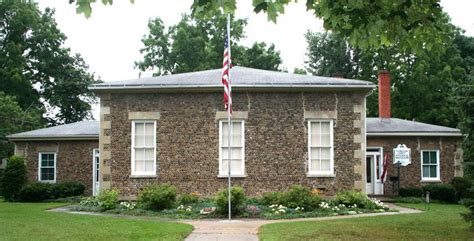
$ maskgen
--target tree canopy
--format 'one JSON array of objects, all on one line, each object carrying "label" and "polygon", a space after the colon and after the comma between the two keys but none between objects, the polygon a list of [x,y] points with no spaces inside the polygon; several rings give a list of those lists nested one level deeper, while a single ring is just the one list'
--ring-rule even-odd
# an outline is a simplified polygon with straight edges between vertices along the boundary
[{"label": "tree canopy", "polygon": [[[222,15],[214,16],[210,18],[195,18],[184,14],[181,21],[177,24],[166,29],[164,23],[160,18],[155,18],[148,23],[149,33],[143,37],[142,42],[144,46],[140,51],[143,55],[143,59],[134,63],[142,71],[150,70],[154,71],[154,75],[162,75],[195,71],[219,68],[222,66],[222,62],[226,29],[226,17]],[[232,58],[233,65],[238,65],[270,70],[278,70],[279,66],[282,62],[280,54],[272,43],[269,47],[264,43],[255,43],[249,48],[236,43],[243,38],[245,33],[244,29],[247,23],[245,19],[233,19],[231,24],[232,28],[231,42]]]},{"label": "tree canopy", "polygon": [[[392,116],[407,119],[413,119],[424,122],[456,127],[460,118],[455,114],[455,105],[453,101],[455,87],[466,80],[466,70],[462,65],[462,59],[459,47],[455,44],[454,37],[450,42],[446,43],[445,50],[441,52],[433,51],[425,51],[419,54],[400,53],[397,48],[393,47],[376,50],[363,49],[351,47],[344,36],[332,33],[317,33],[307,32],[306,37],[308,44],[308,60],[306,64],[308,72],[317,75],[329,76],[342,74],[346,78],[364,79],[377,83],[377,72],[383,69],[387,69],[391,72],[393,89],[392,96]],[[368,116],[377,116],[377,94],[372,94],[368,99]],[[456,39],[464,37],[452,26],[452,32]]]},{"label": "tree canopy", "polygon": [[[325,29],[340,34],[348,39],[353,46],[365,49],[370,48],[374,49],[397,45],[399,50],[411,52],[418,52],[431,49],[435,46],[443,43],[447,29],[443,29],[436,22],[438,18],[442,17],[442,9],[440,5],[440,0],[413,1],[399,0],[368,1],[358,0],[306,0],[306,7],[308,11],[314,12],[315,16],[323,20]],[[214,16],[223,13],[234,13],[237,7],[236,0],[194,0],[191,8],[194,15]],[[297,0],[277,0],[273,1],[263,0],[252,0],[255,13],[265,12],[271,21],[276,22],[279,15],[284,13],[286,6]],[[92,11],[91,4],[97,0],[68,0],[71,4],[75,3],[77,12],[89,17]],[[102,0],[103,5],[112,4],[112,0]]]},{"label": "tree canopy", "polygon": [[0,80],[0,91],[15,97],[19,105],[23,109],[32,108],[41,109],[46,112],[46,121],[50,124],[69,123],[91,117],[90,104],[93,100],[93,94],[86,88],[95,81],[93,77],[88,71],[88,67],[80,55],[73,55],[69,49],[64,47],[65,36],[58,28],[54,18],[54,11],[50,9],[41,12],[35,3],[24,3],[16,1],[2,1],[0,5]]}]

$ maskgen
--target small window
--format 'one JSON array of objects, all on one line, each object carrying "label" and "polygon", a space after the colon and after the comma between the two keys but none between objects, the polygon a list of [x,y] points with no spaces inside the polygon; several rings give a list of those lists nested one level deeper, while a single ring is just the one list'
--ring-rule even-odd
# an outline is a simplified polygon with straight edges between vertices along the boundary
[{"label": "small window", "polygon": [[440,180],[439,158],[439,150],[422,150],[421,153],[422,176],[422,180]]},{"label": "small window", "polygon": [[[231,125],[232,131],[231,148],[231,176],[241,176],[245,175],[245,153],[244,120],[233,120]],[[220,121],[219,130],[220,135],[219,140],[219,148],[220,146],[219,155],[219,176],[228,176],[229,156],[228,125],[228,121]]]},{"label": "small window", "polygon": [[132,175],[143,176],[156,175],[156,121],[132,121],[132,164],[131,162]]},{"label": "small window", "polygon": [[38,161],[39,163],[38,180],[44,182],[55,182],[56,180],[56,153],[39,153],[39,159]]},{"label": "small window", "polygon": [[333,175],[334,173],[333,169],[334,165],[333,156],[333,125],[332,120],[310,120],[308,123],[309,130],[308,135],[308,145],[309,159],[308,161],[309,171],[308,171],[310,175]]}]

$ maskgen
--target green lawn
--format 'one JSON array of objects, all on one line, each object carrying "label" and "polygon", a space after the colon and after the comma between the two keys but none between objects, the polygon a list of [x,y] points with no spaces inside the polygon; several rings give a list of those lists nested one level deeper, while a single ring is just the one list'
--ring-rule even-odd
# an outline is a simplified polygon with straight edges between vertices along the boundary
[{"label": "green lawn", "polygon": [[71,214],[65,213],[47,212],[43,210],[62,205],[55,203],[41,203],[37,204],[29,203],[9,203],[0,201],[0,240],[7,240],[11,241],[16,240],[182,240],[194,229],[191,225],[168,222],[163,222],[151,220],[139,220],[122,218]]},{"label": "green lawn", "polygon": [[[370,217],[327,221],[311,221],[280,223],[265,225],[260,228],[260,239],[265,241],[272,240],[358,240],[474,240],[474,231],[470,230],[468,223],[463,221],[459,213],[463,212],[467,209],[460,205],[454,205],[432,204],[429,210],[419,214],[405,214],[389,216]],[[402,204],[409,207],[424,209],[425,204]]]}]

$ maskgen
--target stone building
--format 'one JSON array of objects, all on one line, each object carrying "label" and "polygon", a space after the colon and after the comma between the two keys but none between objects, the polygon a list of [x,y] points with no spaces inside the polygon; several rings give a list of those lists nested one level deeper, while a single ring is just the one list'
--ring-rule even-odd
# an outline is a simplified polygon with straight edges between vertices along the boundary
[{"label": "stone building", "polygon": [[[238,67],[234,67],[232,73],[233,109],[231,150],[232,160],[228,161],[227,119],[222,100],[221,70],[214,70],[97,84],[90,87],[100,98],[100,122],[82,122],[12,135],[8,138],[16,144],[15,153],[26,157],[30,180],[51,181],[76,180],[85,182],[91,195],[108,188],[117,188],[125,199],[134,198],[139,190],[149,183],[169,183],[175,185],[181,193],[195,191],[210,196],[227,185],[227,166],[231,165],[233,184],[243,187],[248,195],[255,196],[272,191],[282,191],[295,184],[321,189],[329,196],[340,190],[354,188],[370,194],[391,194],[390,185],[379,183],[385,153],[390,153],[397,144],[405,144],[412,149],[412,164],[402,169],[401,186],[419,186],[426,182],[448,182],[454,175],[462,175],[460,167],[462,161],[461,134],[459,130],[416,122],[390,118],[390,83],[380,81],[380,88],[389,92],[380,91],[383,118],[366,118],[365,98],[376,86],[370,82],[347,79],[300,75]],[[394,176],[395,168],[388,164],[388,176]],[[91,139],[80,139],[85,134]]]}]

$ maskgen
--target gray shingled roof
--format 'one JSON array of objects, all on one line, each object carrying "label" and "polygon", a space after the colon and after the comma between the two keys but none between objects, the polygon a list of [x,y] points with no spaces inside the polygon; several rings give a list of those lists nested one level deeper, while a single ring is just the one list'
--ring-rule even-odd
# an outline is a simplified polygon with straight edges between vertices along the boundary
[{"label": "gray shingled roof", "polygon": [[[462,136],[461,131],[458,129],[412,121],[395,118],[384,119],[376,118],[367,118],[367,136]],[[99,139],[99,121],[82,121],[79,122],[46,128],[25,132],[10,135],[6,137],[12,141],[19,140],[48,140],[75,139],[79,140],[84,139]]]},{"label": "gray shingled roof", "polygon": [[[256,69],[236,66],[231,70],[232,84],[232,88],[302,88],[312,87],[319,88],[356,88],[373,89],[375,86],[372,82],[350,79],[293,74],[281,72]],[[90,86],[90,89],[95,90],[132,89],[181,89],[208,88],[222,88],[221,80],[222,70],[220,69],[210,70],[146,78],[111,82],[106,82]]]},{"label": "gray shingled roof", "polygon": [[32,140],[39,139],[37,140],[52,139],[99,139],[99,128],[100,124],[99,121],[81,121],[78,122],[67,124],[46,128],[25,132],[14,134],[7,136],[8,139],[13,140]]},{"label": "gray shingled roof", "polygon": [[405,120],[397,118],[366,118],[366,131],[368,136],[461,136],[462,134],[459,129],[429,124],[413,121]]}]

